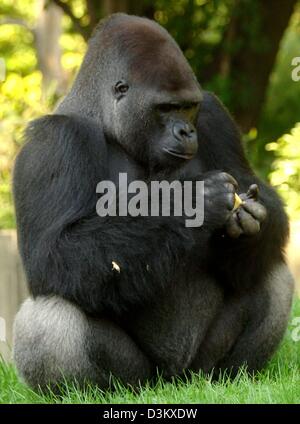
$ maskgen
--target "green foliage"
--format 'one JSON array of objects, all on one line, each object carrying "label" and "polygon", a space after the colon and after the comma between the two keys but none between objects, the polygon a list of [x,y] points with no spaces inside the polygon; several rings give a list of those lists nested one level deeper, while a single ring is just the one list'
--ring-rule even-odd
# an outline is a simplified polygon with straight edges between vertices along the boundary
[{"label": "green foliage", "polygon": [[299,121],[300,113],[300,82],[293,81],[291,75],[293,69],[291,60],[295,57],[300,57],[300,3],[294,14],[290,24],[282,40],[276,64],[270,78],[270,82],[267,93],[267,96],[260,122],[259,129],[262,138],[274,139],[286,132],[294,125],[294,123]]},{"label": "green foliage", "polygon": [[10,228],[15,225],[13,212],[11,190],[11,173],[13,160],[21,144],[21,138],[24,122],[27,122],[35,117],[44,110],[40,102],[41,94],[41,72],[35,71],[24,77],[14,72],[10,72],[5,82],[1,84],[0,99],[1,106],[0,117],[1,138],[0,149],[0,228]]},{"label": "green foliage", "polygon": [[265,102],[258,126],[258,136],[255,142],[251,144],[251,149],[250,151],[252,164],[258,169],[262,177],[267,178],[271,170],[274,158],[274,154],[266,154],[265,145],[271,140],[275,140],[283,134],[289,131],[299,119],[300,113],[300,82],[293,81],[291,75],[293,70],[292,61],[293,57],[300,57],[300,1],[281,42],[280,48],[277,57],[277,61],[271,74]]},{"label": "green foliage", "polygon": [[[155,10],[154,19],[168,30],[178,43],[192,67],[199,81],[206,81],[205,88],[215,90],[228,105],[232,100],[230,88],[230,82],[227,77],[222,76],[221,74],[217,75],[214,66],[215,55],[218,54],[218,47],[223,38],[226,27],[229,21],[234,2],[233,0],[182,0],[174,2],[172,8],[167,0],[155,0],[154,5]],[[236,48],[236,44],[231,44],[227,46],[223,46],[224,50]]]},{"label": "green foliage", "polygon": [[280,194],[285,201],[288,213],[294,219],[300,219],[300,195],[299,197],[300,189],[300,122],[291,131],[289,134],[284,134],[277,142],[273,142],[266,145],[266,150],[274,153],[275,159],[272,166],[272,170],[270,174],[270,180],[273,185],[277,187]]},{"label": "green foliage", "polygon": [[[21,129],[25,120],[30,119],[38,113],[38,104],[41,78],[39,73],[35,71],[36,67],[36,59],[34,51],[31,47],[33,42],[33,36],[30,30],[23,26],[17,25],[4,24],[0,26],[0,56],[5,60],[7,77],[5,82],[0,83],[0,102],[1,106],[0,113],[0,228],[9,228],[15,226],[12,203],[11,188],[11,175],[12,163],[20,144]],[[24,20],[29,27],[34,20],[34,0],[29,0],[26,2],[7,0],[2,0],[0,7],[0,19],[5,20],[7,15],[18,20]]]},{"label": "green foliage", "polygon": [[[36,22],[36,0],[19,1],[13,0],[3,0],[0,6],[0,21],[6,22],[8,15],[10,20],[14,19],[17,24],[6,23],[0,25],[0,57],[4,58],[6,66],[6,80],[0,83],[0,102],[1,106],[0,113],[0,229],[14,227],[15,223],[11,190],[11,178],[13,161],[22,143],[22,133],[25,125],[31,120],[50,111],[57,100],[54,87],[50,87],[47,93],[42,93],[42,75],[38,68],[32,29]],[[86,45],[79,34],[70,34],[71,21],[65,16],[63,22],[63,34],[61,38],[62,56],[62,64],[71,81],[81,62]]]}]

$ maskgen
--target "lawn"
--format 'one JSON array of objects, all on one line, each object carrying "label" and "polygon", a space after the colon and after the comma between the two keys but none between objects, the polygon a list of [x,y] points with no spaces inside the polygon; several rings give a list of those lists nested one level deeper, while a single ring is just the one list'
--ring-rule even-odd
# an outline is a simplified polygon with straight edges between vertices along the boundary
[{"label": "lawn", "polygon": [[[119,385],[114,392],[104,393],[92,386],[83,392],[78,390],[74,387],[68,386],[61,398],[57,397],[53,394],[43,395],[35,393],[25,386],[18,378],[14,367],[0,363],[0,403],[235,403],[286,403],[291,404],[300,403],[300,340],[294,341],[291,335],[296,333],[295,327],[292,323],[292,318],[285,338],[279,350],[265,370],[254,377],[249,377],[243,370],[232,382],[227,377],[213,383],[209,378],[199,375],[194,375],[189,383],[177,379],[172,384],[159,380],[155,387],[146,386],[137,394]],[[293,317],[300,317],[300,302],[298,299],[293,308]],[[300,330],[297,330],[298,336],[299,339]]]}]

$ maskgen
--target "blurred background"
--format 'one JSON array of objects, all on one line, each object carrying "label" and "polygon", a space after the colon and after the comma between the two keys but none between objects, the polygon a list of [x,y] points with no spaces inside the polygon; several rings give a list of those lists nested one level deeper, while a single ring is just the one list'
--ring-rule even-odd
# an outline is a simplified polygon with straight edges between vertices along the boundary
[{"label": "blurred background", "polygon": [[145,16],[155,20],[167,29],[178,42],[203,87],[216,93],[230,110],[242,130],[244,143],[249,160],[259,175],[274,185],[284,200],[290,217],[292,234],[287,256],[297,280],[300,281],[300,68],[300,0],[292,0],[89,0],[0,0],[0,66],[5,64],[6,70],[2,69],[0,88],[0,315],[8,320],[8,333],[11,326],[11,317],[24,293],[22,271],[16,251],[15,223],[11,191],[11,172],[14,158],[22,143],[22,132],[26,122],[50,111],[67,91],[81,62],[86,49],[86,43],[99,19],[118,11]]}]

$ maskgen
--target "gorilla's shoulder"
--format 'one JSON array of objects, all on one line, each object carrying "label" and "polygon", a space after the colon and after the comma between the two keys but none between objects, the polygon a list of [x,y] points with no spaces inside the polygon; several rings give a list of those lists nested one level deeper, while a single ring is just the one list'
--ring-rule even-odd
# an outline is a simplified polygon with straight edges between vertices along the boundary
[{"label": "gorilla's shoulder", "polygon": [[232,134],[230,135],[239,138],[240,136],[240,131],[232,116],[226,107],[218,97],[212,92],[207,91],[203,91],[203,99],[201,105],[201,109],[198,117],[199,123],[204,121],[211,124],[215,128],[222,128],[222,133],[227,132]]},{"label": "gorilla's shoulder", "polygon": [[203,91],[203,98],[201,108],[203,111],[220,112],[229,114],[228,110],[227,109],[222,102],[217,96],[215,93],[208,91]]},{"label": "gorilla's shoulder", "polygon": [[58,114],[46,115],[30,122],[25,130],[24,139],[24,143],[16,159],[15,166],[15,171],[22,167],[48,170],[50,163],[53,168],[57,167],[61,167],[61,169],[74,167],[78,168],[83,167],[83,163],[90,168],[94,168],[105,161],[107,153],[104,137],[100,128],[90,120],[81,118],[77,116]]},{"label": "gorilla's shoulder", "polygon": [[74,115],[53,114],[47,115],[30,122],[25,130],[23,151],[33,156],[42,152],[56,158],[59,155],[80,158],[82,154],[88,155],[93,157],[100,154],[103,161],[103,155],[106,151],[106,147],[104,135],[102,129],[93,120]]},{"label": "gorilla's shoulder", "polygon": [[25,140],[39,140],[39,142],[48,142],[51,140],[54,142],[64,141],[65,142],[73,140],[82,140],[82,138],[90,137],[93,138],[96,136],[100,137],[100,128],[91,120],[81,118],[75,115],[54,114],[50,114],[41,117],[30,122],[27,127],[25,133]]}]

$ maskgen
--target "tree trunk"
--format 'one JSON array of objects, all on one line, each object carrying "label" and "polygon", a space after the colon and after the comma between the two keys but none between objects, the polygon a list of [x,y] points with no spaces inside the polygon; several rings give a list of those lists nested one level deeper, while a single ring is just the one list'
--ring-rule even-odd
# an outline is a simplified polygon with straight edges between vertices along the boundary
[{"label": "tree trunk", "polygon": [[[232,83],[232,92],[234,93],[233,108],[234,115],[243,131],[247,131],[253,127],[257,126],[265,96],[270,74],[275,63],[280,41],[291,17],[296,0],[257,0],[253,1],[243,0],[237,0],[225,38],[225,49],[219,62],[219,72],[224,76],[229,76]],[[242,40],[239,46],[234,45],[235,40]]]},{"label": "tree trunk", "polygon": [[65,92],[67,81],[64,71],[61,64],[61,50],[59,44],[59,40],[62,29],[61,25],[62,15],[62,10],[54,4],[50,3],[45,7],[46,0],[38,0],[38,5],[39,11],[37,24],[35,30],[36,44],[38,63],[43,76],[43,93],[45,94],[52,84],[56,84],[55,91],[56,95],[61,95]]}]

